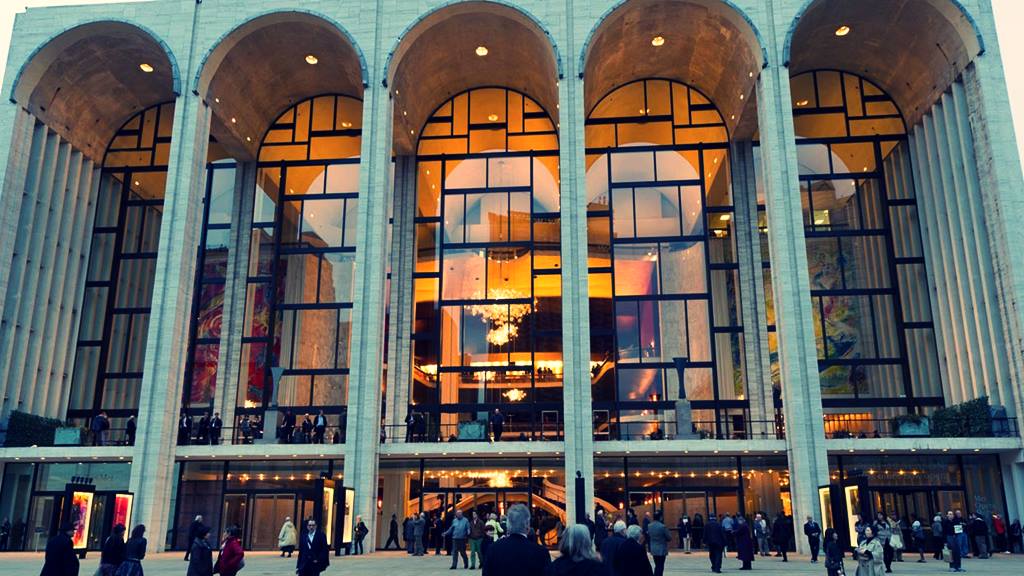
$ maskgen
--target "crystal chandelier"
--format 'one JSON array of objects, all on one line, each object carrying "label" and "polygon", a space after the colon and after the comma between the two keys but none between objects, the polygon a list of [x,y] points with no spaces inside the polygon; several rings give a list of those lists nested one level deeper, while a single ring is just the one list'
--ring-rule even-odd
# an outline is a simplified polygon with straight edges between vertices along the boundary
[{"label": "crystal chandelier", "polygon": [[[489,343],[496,346],[503,346],[518,336],[518,324],[530,311],[531,305],[523,303],[512,304],[498,303],[493,304],[474,304],[469,307],[470,313],[480,317],[483,322],[491,327],[488,331],[486,338]],[[505,300],[520,299],[525,296],[514,289],[497,288],[489,291],[489,299]],[[474,299],[482,299],[482,295],[474,295]]]}]

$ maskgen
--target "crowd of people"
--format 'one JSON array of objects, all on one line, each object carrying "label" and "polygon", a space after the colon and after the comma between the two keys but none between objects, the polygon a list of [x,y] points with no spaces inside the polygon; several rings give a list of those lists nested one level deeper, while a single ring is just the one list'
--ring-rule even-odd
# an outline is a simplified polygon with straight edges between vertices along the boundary
[{"label": "crowd of people", "polygon": [[[339,443],[343,440],[341,427],[331,427],[327,416],[322,409],[317,415],[304,414],[301,422],[297,421],[297,416],[286,409],[275,431],[275,437],[278,443],[287,444],[314,444]],[[179,416],[177,438],[178,445],[219,445],[222,441],[224,424],[219,412],[214,412],[208,415],[201,415],[198,419],[187,414]],[[228,441],[238,444],[252,444],[264,438],[264,420],[258,415],[243,414],[237,417],[234,437]]]}]

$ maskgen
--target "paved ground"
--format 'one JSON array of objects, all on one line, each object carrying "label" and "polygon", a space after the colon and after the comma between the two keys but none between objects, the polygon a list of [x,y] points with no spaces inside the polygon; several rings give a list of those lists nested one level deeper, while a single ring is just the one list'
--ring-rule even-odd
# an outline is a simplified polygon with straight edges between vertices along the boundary
[{"label": "paved ground", "polygon": [[[448,570],[450,562],[447,556],[415,558],[394,551],[363,557],[338,558],[332,556],[332,564],[324,576],[418,576],[452,574]],[[249,553],[246,557],[246,566],[239,576],[287,576],[294,573],[294,560],[282,559],[271,553]],[[1024,555],[1002,555],[986,560],[966,560],[964,566],[970,573],[1006,576],[1024,574]],[[773,558],[761,559],[753,563],[754,571],[764,574],[792,575],[799,574],[826,574],[822,563],[811,564],[806,557],[792,556],[787,564]],[[42,563],[42,555],[33,553],[0,553],[0,573],[4,576],[38,576]],[[146,576],[184,576],[187,566],[180,553],[155,555],[143,562]],[[673,576],[710,574],[706,555],[680,555],[672,554],[667,562],[666,573]],[[925,565],[913,562],[893,563],[893,574],[938,574],[947,572],[947,565],[929,558]],[[91,554],[82,563],[81,576],[92,576],[97,566],[98,554]],[[725,572],[740,574],[738,561],[731,558],[726,560],[723,567]],[[852,575],[851,563],[847,562],[848,572]]]}]

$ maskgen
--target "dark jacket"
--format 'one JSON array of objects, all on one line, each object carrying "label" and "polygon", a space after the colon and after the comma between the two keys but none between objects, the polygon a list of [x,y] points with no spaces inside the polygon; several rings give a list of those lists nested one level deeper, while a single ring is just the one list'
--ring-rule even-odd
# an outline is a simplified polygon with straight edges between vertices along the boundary
[{"label": "dark jacket", "polygon": [[614,565],[614,560],[617,553],[620,548],[625,541],[625,538],[619,534],[613,534],[605,539],[599,551],[601,555],[603,562],[610,567]]},{"label": "dark jacket", "polygon": [[703,541],[708,548],[717,547],[721,548],[724,547],[726,542],[724,532],[721,526],[716,519],[709,519],[703,530]]},{"label": "dark jacket", "polygon": [[607,529],[607,525],[603,515],[598,515],[595,520],[595,530],[594,541],[596,549],[599,551],[602,544],[608,536]]},{"label": "dark jacket", "polygon": [[78,576],[79,570],[79,560],[73,548],[72,539],[64,532],[52,536],[48,541],[45,550],[44,564],[40,576]]},{"label": "dark jacket", "polygon": [[112,565],[117,567],[124,561],[126,553],[126,544],[122,537],[118,535],[112,535],[107,538],[102,547],[100,563]]},{"label": "dark jacket", "polygon": [[212,550],[207,540],[196,538],[191,545],[190,558],[186,576],[212,576],[213,572]]},{"label": "dark jacket", "polygon": [[826,559],[837,563],[843,560],[844,556],[843,546],[837,541],[827,541],[824,548]]},{"label": "dark jacket", "polygon": [[613,566],[615,576],[653,576],[651,565],[645,547],[635,540],[627,538],[615,555]]},{"label": "dark jacket", "polygon": [[314,534],[311,544],[307,531],[303,532],[299,537],[299,553],[296,568],[300,575],[320,573],[327,569],[329,562],[329,548],[325,534],[318,529]]},{"label": "dark jacket", "polygon": [[562,556],[558,558],[546,567],[544,574],[546,576],[612,576],[610,570],[604,563],[594,560],[583,560],[575,563],[571,558]]},{"label": "dark jacket", "polygon": [[771,529],[772,537],[772,541],[779,546],[788,546],[789,544],[791,533],[789,521],[786,517],[777,517]]},{"label": "dark jacket", "polygon": [[546,568],[551,562],[550,554],[547,549],[519,534],[512,534],[493,543],[489,548],[482,570],[482,576],[514,576],[543,574]]},{"label": "dark jacket", "polygon": [[191,545],[198,536],[200,529],[204,527],[204,525],[201,521],[197,520],[193,520],[189,526],[187,537],[187,542]]},{"label": "dark jacket", "polygon": [[656,520],[648,525],[648,535],[650,552],[654,556],[667,556],[668,552],[668,544],[672,539],[670,532],[662,522]]},{"label": "dark jacket", "polygon": [[130,559],[141,560],[145,558],[147,546],[147,539],[143,537],[129,539],[125,546],[125,558]]},{"label": "dark jacket", "polygon": [[742,561],[754,561],[754,546],[750,531],[750,525],[745,522],[743,523],[737,523],[734,529],[737,552],[737,558]]}]

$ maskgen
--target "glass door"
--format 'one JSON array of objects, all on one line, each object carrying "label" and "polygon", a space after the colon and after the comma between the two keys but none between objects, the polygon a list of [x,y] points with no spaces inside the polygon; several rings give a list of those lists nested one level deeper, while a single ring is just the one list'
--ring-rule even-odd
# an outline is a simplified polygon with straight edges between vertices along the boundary
[{"label": "glass door", "polygon": [[33,497],[25,542],[25,550],[32,551],[43,551],[50,534],[52,524],[55,520],[57,497],[50,495]]},{"label": "glass door", "polygon": [[296,498],[295,494],[258,494],[253,496],[249,525],[251,529],[248,542],[250,550],[274,550],[278,549],[277,538],[280,527],[284,521],[285,517],[291,517],[297,527],[302,525],[294,518]]},{"label": "glass door", "polygon": [[236,526],[242,530],[244,544],[244,537],[247,527],[247,512],[248,508],[247,495],[243,494],[226,494],[223,501],[221,532],[217,537],[218,543],[224,540],[224,534],[229,527]]}]

